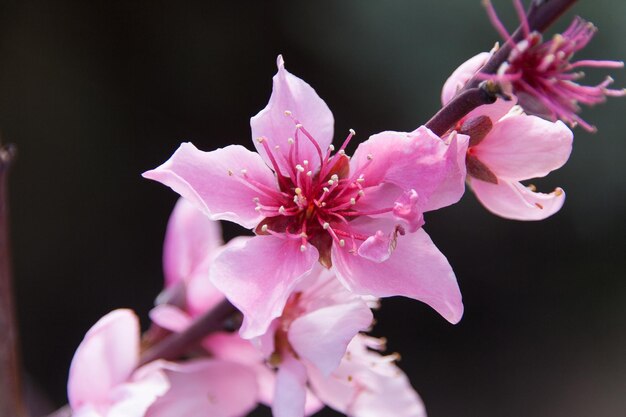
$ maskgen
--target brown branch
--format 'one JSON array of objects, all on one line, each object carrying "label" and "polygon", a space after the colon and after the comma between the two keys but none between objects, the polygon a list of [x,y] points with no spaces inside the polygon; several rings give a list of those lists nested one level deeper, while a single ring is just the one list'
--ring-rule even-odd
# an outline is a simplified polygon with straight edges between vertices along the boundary
[{"label": "brown branch", "polygon": [[0,336],[0,417],[23,417],[27,415],[22,399],[21,370],[18,346],[18,337],[15,318],[11,268],[11,259],[9,234],[8,199],[8,175],[11,164],[15,156],[15,148],[10,145],[0,147]]},{"label": "brown branch", "polygon": [[188,352],[196,346],[205,337],[211,333],[225,329],[225,323],[228,318],[237,312],[234,306],[225,300],[194,321],[193,324],[184,331],[180,333],[173,333],[144,352],[141,357],[139,367],[153,361],[159,359],[173,360]]}]

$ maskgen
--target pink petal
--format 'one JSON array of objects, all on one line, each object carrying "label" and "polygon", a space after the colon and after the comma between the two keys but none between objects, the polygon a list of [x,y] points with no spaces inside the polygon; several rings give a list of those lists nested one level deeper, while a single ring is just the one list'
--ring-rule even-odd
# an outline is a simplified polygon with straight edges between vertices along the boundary
[{"label": "pink petal", "polygon": [[542,220],[558,212],[564,203],[565,198],[565,194],[563,190],[559,188],[549,194],[534,192],[518,182],[514,182],[500,181],[497,185],[478,180],[471,178],[470,183],[471,187],[479,201],[491,212],[501,217],[516,220]]},{"label": "pink petal", "polygon": [[422,208],[424,212],[431,211],[457,203],[465,192],[465,184],[466,172],[465,157],[467,152],[469,141],[469,136],[460,134],[453,133],[448,139],[449,143],[444,158],[446,162],[445,174],[443,179],[435,190],[431,194],[425,206]]},{"label": "pink petal", "polygon": [[[273,78],[273,90],[268,105],[255,116],[251,118],[252,137],[257,150],[263,157],[268,165],[272,165],[264,146],[258,143],[257,138],[265,138],[270,149],[278,155],[276,159],[283,173],[287,173],[285,160],[288,156],[290,146],[288,142],[288,138],[295,138],[296,124],[291,117],[286,116],[285,111],[290,111],[293,117],[298,120],[317,142],[324,154],[333,139],[334,118],[326,103],[320,98],[311,86],[285,69],[283,59],[280,55],[277,60],[278,72]],[[306,138],[303,133],[299,131],[298,146],[299,157],[298,163],[308,159],[314,166],[319,166],[319,160],[318,153],[311,141]],[[278,151],[274,148],[279,145]]]},{"label": "pink petal", "polygon": [[185,312],[177,307],[166,304],[159,304],[149,312],[150,320],[162,328],[174,332],[183,332],[192,322],[192,318]]},{"label": "pink petal", "polygon": [[[458,201],[464,192],[464,171],[463,164],[459,165],[459,153],[467,144],[467,137],[460,137],[449,146],[424,126],[411,133],[395,132],[384,132],[373,136],[359,145],[350,163],[350,173],[362,172],[364,179],[363,184],[367,197],[368,187],[376,187],[383,183],[391,183],[406,191],[413,189],[418,193],[421,207],[431,208]],[[438,201],[436,205],[429,202],[431,198]]]},{"label": "pink petal", "polygon": [[128,380],[138,362],[139,352],[139,323],[137,317],[131,310],[119,309],[111,312],[100,319],[87,333],[78,348],[73,358],[70,368],[68,386],[68,396],[71,407],[76,410],[86,403],[106,404],[109,400],[109,393],[118,385],[122,384]]},{"label": "pink petal", "polygon": [[300,357],[309,361],[327,377],[339,364],[349,343],[358,332],[366,329],[372,324],[373,316],[370,309],[363,301],[357,299],[352,302],[334,305],[316,310],[299,317],[293,321],[289,329],[288,336],[289,342]]},{"label": "pink petal", "polygon": [[418,207],[419,197],[415,190],[412,189],[405,192],[399,199],[394,202],[393,215],[406,221],[409,226],[409,232],[413,232],[423,226],[424,222],[422,210]]},{"label": "pink petal", "polygon": [[287,355],[280,364],[276,377],[275,393],[272,408],[273,417],[300,417],[304,416],[306,396],[306,390],[307,374],[306,369],[302,363],[291,356]]},{"label": "pink petal", "polygon": [[487,52],[482,52],[469,59],[458,67],[449,77],[444,84],[441,95],[442,105],[448,103],[456,94],[480,69],[487,61],[490,58],[491,54]]},{"label": "pink petal", "polygon": [[[197,208],[185,199],[181,198],[177,202],[169,220],[165,237],[163,255],[164,271],[167,287],[179,281],[188,281],[198,266],[200,266],[206,258],[210,258],[216,249],[223,244],[221,228],[219,222],[211,220]],[[208,273],[208,269],[203,272]]]},{"label": "pink petal", "polygon": [[216,358],[243,364],[249,367],[256,375],[259,389],[258,394],[258,401],[268,406],[272,404],[275,390],[275,374],[265,363],[265,359],[249,340],[244,340],[236,333],[225,333],[221,332],[212,334],[203,340],[203,346]]},{"label": "pink petal", "polygon": [[236,417],[245,415],[255,407],[257,400],[257,385],[254,373],[244,365],[218,360],[196,360],[181,364],[162,362],[162,368],[164,369],[171,386],[170,390],[162,397],[157,400],[149,410],[145,417],[196,417],[200,416],[223,417]]},{"label": "pink petal", "polygon": [[144,173],[144,177],[158,181],[170,187],[197,207],[214,220],[229,220],[248,228],[256,226],[263,218],[255,208],[254,198],[259,198],[262,203],[269,198],[251,186],[244,177],[244,172],[247,177],[272,190],[277,189],[274,175],[258,154],[251,152],[239,145],[233,145],[210,152],[199,151],[192,143],[183,143],[170,159],[158,168]]},{"label": "pink petal", "polygon": [[112,394],[112,400],[114,403],[108,411],[105,417],[144,417],[148,408],[156,401],[156,399],[166,393],[170,385],[164,373],[156,367],[145,366],[134,373],[132,382],[124,384],[116,388]]},{"label": "pink petal", "polygon": [[410,384],[407,377],[393,362],[393,357],[380,355],[370,349],[379,347],[370,343],[377,340],[361,335],[357,335],[350,344],[347,353],[338,369],[330,377],[324,377],[315,369],[311,369],[309,375],[311,386],[320,399],[334,409],[353,417],[377,417],[382,416],[405,417],[422,417],[426,415],[422,401]]},{"label": "pink petal", "polygon": [[480,106],[473,110],[464,117],[463,120],[469,120],[476,117],[481,116],[486,116],[490,118],[493,125],[509,113],[513,108],[516,104],[516,98],[512,96],[510,100],[505,100],[498,98],[495,103]]},{"label": "pink petal", "polygon": [[397,246],[387,261],[377,263],[351,253],[345,248],[333,247],[332,258],[337,275],[350,290],[358,294],[386,297],[399,295],[420,300],[431,306],[446,319],[452,323],[457,323],[461,318],[463,311],[460,291],[454,274],[446,258],[436,247],[423,229],[398,237]]},{"label": "pink petal", "polygon": [[211,282],[245,315],[240,331],[241,336],[248,339],[264,334],[274,318],[279,317],[292,290],[299,280],[309,273],[319,258],[317,249],[307,244],[304,251],[301,251],[301,241],[294,239],[283,239],[272,236],[256,236],[248,240],[229,245],[215,260],[210,271]]},{"label": "pink petal", "polygon": [[572,147],[573,134],[569,128],[560,121],[554,122],[547,121],[535,116],[521,115],[505,117],[494,125],[492,129],[479,145],[471,148],[470,152],[486,165],[499,178],[516,181],[545,176],[551,171],[561,167],[568,160]]}]

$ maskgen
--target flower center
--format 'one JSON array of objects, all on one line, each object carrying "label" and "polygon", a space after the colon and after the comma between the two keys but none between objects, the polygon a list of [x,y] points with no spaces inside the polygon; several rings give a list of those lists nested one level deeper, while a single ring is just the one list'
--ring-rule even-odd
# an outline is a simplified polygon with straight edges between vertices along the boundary
[{"label": "flower center", "polygon": [[[331,267],[330,252],[333,243],[342,247],[349,245],[351,251],[356,253],[357,245],[356,241],[364,241],[367,237],[352,230],[349,222],[359,216],[391,212],[393,208],[363,211],[354,207],[365,194],[363,187],[364,171],[370,163],[372,157],[368,155],[368,161],[356,172],[350,172],[349,158],[345,153],[345,149],[355,134],[352,129],[336,154],[332,144],[324,153],[319,144],[300,122],[292,116],[291,112],[284,113],[295,122],[294,137],[288,140],[289,150],[281,154],[270,148],[267,139],[262,137],[257,139],[264,147],[277,177],[278,189],[270,189],[255,182],[243,172],[243,177],[260,192],[259,197],[254,199],[256,209],[266,218],[256,227],[255,232],[262,235],[270,234],[285,238],[297,239],[301,241],[300,249],[305,252],[308,243],[316,247],[320,255],[320,262],[327,267]],[[300,158],[300,144],[304,140],[313,144],[317,152],[317,162]],[[278,165],[278,158],[283,158],[284,164]]]}]

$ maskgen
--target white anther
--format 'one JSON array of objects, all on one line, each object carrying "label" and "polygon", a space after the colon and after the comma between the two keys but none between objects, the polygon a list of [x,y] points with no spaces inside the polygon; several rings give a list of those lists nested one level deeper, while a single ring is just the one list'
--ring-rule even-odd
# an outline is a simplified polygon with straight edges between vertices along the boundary
[{"label": "white anther", "polygon": [[337,153],[339,154],[343,156],[344,156],[346,155],[345,150],[341,150]]},{"label": "white anther", "polygon": [[259,143],[263,143],[265,139],[266,138],[260,137],[258,139],[257,137],[257,142]]},{"label": "white anther", "polygon": [[351,135],[355,135],[356,134],[354,129],[349,129],[349,131]]},{"label": "white anther", "polygon": [[294,203],[298,204],[297,203],[299,202],[299,198],[296,194],[293,198]]},{"label": "white anther", "polygon": [[261,206],[256,206],[255,209],[255,211],[261,211]]},{"label": "white anther", "polygon": [[309,171],[305,174],[310,177],[312,176],[312,171]]},{"label": "white anther", "polygon": [[307,238],[307,234],[303,232],[298,235],[302,238],[306,238],[305,239]]},{"label": "white anther", "polygon": [[331,178],[329,181],[328,179],[328,183],[331,187],[334,183],[334,182]]},{"label": "white anther", "polygon": [[368,154],[367,157],[368,160],[372,160],[373,159],[373,155],[372,154]]},{"label": "white anther", "polygon": [[293,145],[294,143],[294,139],[292,138],[288,138],[287,140],[288,144]]},{"label": "white anther", "polygon": [[357,194],[359,195],[357,196],[363,197],[365,193],[364,192],[363,190],[359,190]]},{"label": "white anther", "polygon": [[323,223],[323,229],[326,230],[330,227],[330,224],[328,222],[324,222],[326,223]]},{"label": "white anther", "polygon": [[296,164],[296,169],[300,172],[304,172],[305,170],[303,166],[299,164],[297,166]]},{"label": "white anther", "polygon": [[284,215],[286,211],[284,207],[284,206],[281,205],[279,208],[279,210],[278,210],[281,215]]},{"label": "white anther", "polygon": [[329,149],[331,152],[335,150],[335,149],[334,145],[330,144],[329,147]]},{"label": "white anther", "polygon": [[303,164],[306,166],[308,166],[309,162],[308,160],[303,160]]},{"label": "white anther", "polygon": [[303,125],[299,123],[297,124],[296,125],[296,129],[300,129],[304,126]]},{"label": "white anther", "polygon": [[291,116],[292,114],[292,112],[288,110],[285,110],[284,113],[286,116]]},{"label": "white anther", "polygon": [[356,203],[356,199],[355,198],[351,198],[350,200],[350,204],[353,205],[357,204]]},{"label": "white anther", "polygon": [[280,146],[279,145],[275,145],[274,149],[277,150],[281,149],[280,148]]},{"label": "white anther", "polygon": [[335,181],[339,181],[339,178],[337,174],[333,174],[331,177],[331,180]]},{"label": "white anther", "polygon": [[326,202],[322,202],[321,205],[321,207],[326,207],[327,203]]},{"label": "white anther", "polygon": [[307,249],[305,245],[304,244],[300,246],[300,250],[301,252],[305,252],[306,250]]},{"label": "white anther", "polygon": [[323,191],[326,193],[329,193],[330,190],[326,187],[323,187]]},{"label": "white anther", "polygon": [[227,171],[229,176],[232,176],[233,175],[233,171],[231,169],[227,169],[229,170]]},{"label": "white anther", "polygon": [[261,231],[265,233],[266,231],[267,233],[268,227],[268,226],[269,225],[265,224],[261,227]]},{"label": "white anther", "polygon": [[339,240],[339,243],[340,247],[344,247],[345,245],[345,241],[346,240],[343,239]]},{"label": "white anther", "polygon": [[241,169],[241,174],[245,176],[247,173],[247,169]]},{"label": "white anther", "polygon": [[299,188],[295,188],[295,190],[294,190],[296,195],[300,195],[302,192],[301,188],[297,187]]}]

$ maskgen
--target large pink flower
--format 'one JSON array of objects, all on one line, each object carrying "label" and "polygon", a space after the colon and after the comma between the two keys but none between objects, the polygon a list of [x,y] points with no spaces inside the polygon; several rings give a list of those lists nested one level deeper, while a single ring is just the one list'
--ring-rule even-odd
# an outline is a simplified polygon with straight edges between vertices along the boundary
[{"label": "large pink flower", "polygon": [[131,310],[120,309],[112,312],[100,319],[88,332],[76,352],[71,364],[68,385],[68,398],[75,417],[142,417],[151,404],[168,390],[169,384],[163,372],[154,368],[143,368],[135,370],[139,362],[139,324],[137,318]]},{"label": "large pink flower", "polygon": [[[572,149],[573,133],[561,121],[553,122],[534,116],[525,115],[513,100],[507,102],[499,99],[493,104],[480,106],[462,119],[456,126],[457,131],[470,136],[469,145],[466,156],[467,180],[479,201],[489,210],[495,214],[505,218],[519,220],[542,220],[557,212],[564,204],[565,194],[561,188],[556,188],[552,193],[537,193],[533,186],[524,186],[520,181],[546,176],[550,172],[561,167],[568,159]],[[444,104],[476,73],[489,57],[486,52],[472,58],[460,66],[445,83],[442,92],[442,99]]]},{"label": "large pink flower", "polygon": [[218,256],[210,269],[211,280],[245,316],[241,332],[247,339],[265,333],[272,320],[280,315],[292,291],[301,279],[307,276],[318,261],[328,268],[332,267],[343,284],[353,292],[383,297],[401,295],[426,302],[451,322],[458,322],[463,310],[459,289],[450,265],[422,229],[423,213],[457,202],[464,190],[465,168],[459,155],[465,155],[468,138],[459,134],[447,144],[423,126],[412,133],[386,132],[375,135],[360,145],[352,158],[346,156],[344,150],[353,135],[352,131],[336,153],[332,154],[333,117],[327,106],[307,83],[287,72],[280,56],[272,95],[266,108],[250,120],[258,154],[239,146],[230,146],[210,152],[202,152],[189,143],[182,144],[170,159],[157,169],[144,173],[145,177],[159,181],[171,187],[213,219],[229,220],[254,229],[257,235],[250,240],[231,245]]}]

